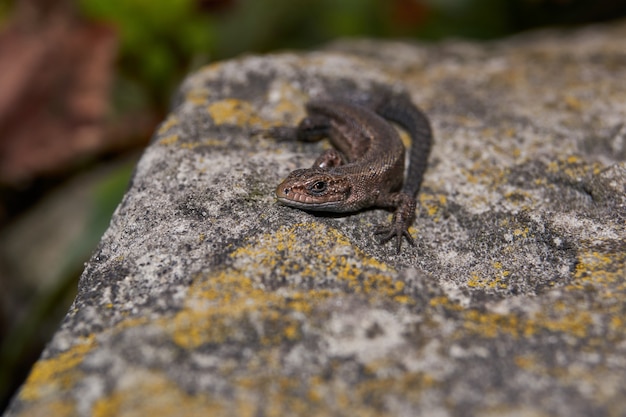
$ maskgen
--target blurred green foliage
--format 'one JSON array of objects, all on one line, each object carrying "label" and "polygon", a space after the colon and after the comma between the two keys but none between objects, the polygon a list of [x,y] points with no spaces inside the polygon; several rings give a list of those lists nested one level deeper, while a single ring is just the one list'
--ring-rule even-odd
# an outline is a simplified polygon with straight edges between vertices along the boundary
[{"label": "blurred green foliage", "polygon": [[594,20],[605,20],[626,14],[626,6],[623,0],[355,0],[85,0],[77,0],[83,14],[92,19],[108,22],[117,28],[121,46],[118,76],[137,86],[148,102],[164,111],[176,85],[190,71],[206,63],[231,57],[246,52],[263,52],[288,48],[308,48],[339,37],[359,36],[372,37],[398,37],[434,40],[449,37],[488,39],[499,37],[538,25],[553,24],[574,24]]},{"label": "blurred green foliage", "polygon": [[79,0],[80,9],[87,17],[112,24],[118,33],[120,45],[119,75],[143,87],[153,104],[166,102],[174,85],[186,70],[193,57],[211,50],[215,43],[209,16],[195,11],[197,1],[193,0]]},{"label": "blurred green foliage", "polygon": [[[107,22],[116,28],[120,41],[118,79],[126,88],[117,89],[116,100],[124,102],[128,88],[143,95],[149,104],[164,111],[176,85],[190,71],[204,64],[246,52],[263,52],[280,49],[308,48],[339,37],[359,36],[380,37],[400,36],[437,38],[453,34],[493,36],[500,32],[502,7],[497,5],[507,3],[496,0],[471,0],[416,2],[412,0],[298,0],[212,0],[78,0],[81,12],[90,19]],[[481,28],[477,30],[462,30],[469,27]]]}]

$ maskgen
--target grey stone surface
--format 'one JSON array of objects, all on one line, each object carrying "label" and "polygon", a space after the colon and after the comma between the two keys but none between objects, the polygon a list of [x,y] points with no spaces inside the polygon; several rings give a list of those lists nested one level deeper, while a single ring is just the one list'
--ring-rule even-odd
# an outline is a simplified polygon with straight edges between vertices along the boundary
[{"label": "grey stone surface", "polygon": [[[567,32],[539,32],[484,45],[457,41],[428,45],[366,41],[342,41],[318,52],[245,57],[212,65],[191,75],[180,89],[172,110],[139,163],[130,188],[81,279],[78,298],[9,410],[9,416],[60,415],[417,416],[481,415],[552,416],[624,415],[626,408],[626,242],[626,46],[626,23]],[[254,134],[255,129],[298,122],[304,103],[311,97],[370,91],[383,86],[407,91],[431,118],[436,140],[412,232],[418,243],[396,256],[393,246],[379,246],[372,237],[372,227],[388,220],[389,213],[375,209],[348,216],[317,216],[276,204],[272,190],[293,169],[310,165],[325,144],[285,144]]]}]

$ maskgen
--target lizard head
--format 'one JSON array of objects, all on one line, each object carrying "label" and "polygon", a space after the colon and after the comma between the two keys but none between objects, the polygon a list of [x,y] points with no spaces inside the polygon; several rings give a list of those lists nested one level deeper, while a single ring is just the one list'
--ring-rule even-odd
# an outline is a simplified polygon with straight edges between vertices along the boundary
[{"label": "lizard head", "polygon": [[311,169],[299,169],[292,172],[276,189],[276,195],[279,201],[286,205],[306,210],[319,211],[341,211],[342,203],[347,200],[351,192],[351,187],[349,181],[342,175],[332,174],[325,170],[313,168]]}]

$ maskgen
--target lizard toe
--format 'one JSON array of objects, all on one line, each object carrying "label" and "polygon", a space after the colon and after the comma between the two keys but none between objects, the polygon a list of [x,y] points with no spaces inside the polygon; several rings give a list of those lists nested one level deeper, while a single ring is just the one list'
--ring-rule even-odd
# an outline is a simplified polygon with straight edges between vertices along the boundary
[{"label": "lizard toe", "polygon": [[376,227],[374,231],[374,235],[380,235],[379,244],[383,245],[390,241],[394,238],[396,238],[396,247],[397,253],[401,253],[401,248],[403,237],[406,238],[410,245],[415,246],[414,240],[407,230],[402,227],[391,225],[387,226],[381,225]]}]

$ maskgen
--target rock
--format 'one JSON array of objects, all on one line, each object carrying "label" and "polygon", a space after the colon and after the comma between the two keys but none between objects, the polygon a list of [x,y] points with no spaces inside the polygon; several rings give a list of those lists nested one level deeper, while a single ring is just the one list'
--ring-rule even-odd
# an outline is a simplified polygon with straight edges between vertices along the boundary
[{"label": "rock", "polygon": [[[215,416],[332,415],[405,416],[428,415],[542,415],[565,416],[618,415],[626,408],[626,247],[625,208],[626,22],[609,26],[595,26],[569,32],[539,32],[491,43],[447,42],[429,45],[374,41],[344,41],[317,52],[246,57],[214,64],[191,75],[183,84],[167,117],[138,165],[131,186],[82,277],[76,301],[6,415],[208,415]],[[254,133],[271,126],[298,122],[308,98],[370,91],[385,87],[408,92],[430,117],[436,137],[412,232],[418,243],[396,255],[393,245],[379,246],[371,234],[373,226],[389,220],[389,212],[372,210],[345,216],[318,216],[276,204],[273,189],[292,169],[309,166],[326,144],[281,143]]]}]

